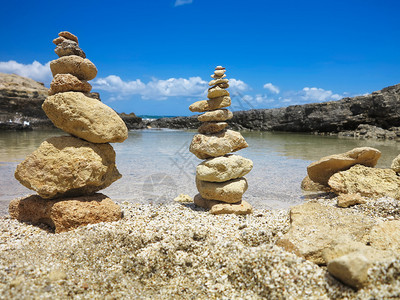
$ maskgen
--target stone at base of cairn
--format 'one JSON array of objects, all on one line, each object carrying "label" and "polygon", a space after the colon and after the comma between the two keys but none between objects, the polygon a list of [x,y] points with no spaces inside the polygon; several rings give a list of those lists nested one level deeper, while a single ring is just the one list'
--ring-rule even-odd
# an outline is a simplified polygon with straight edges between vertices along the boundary
[{"label": "stone at base of cairn", "polygon": [[200,194],[197,194],[194,198],[194,203],[198,206],[209,210],[211,214],[233,214],[240,215],[250,214],[254,211],[252,207],[247,201],[242,200],[237,203],[226,203],[221,201],[213,200],[206,199],[202,198]]},{"label": "stone at base of cairn", "polygon": [[42,223],[48,225],[55,230],[55,234],[75,229],[81,226],[103,222],[111,222],[120,220],[122,217],[122,212],[120,206],[104,195],[100,193],[95,194],[90,196],[64,198],[53,200],[46,200],[37,195],[32,195],[24,198],[20,198],[12,200],[9,205],[9,215],[13,218],[23,222],[30,222],[35,225]]}]

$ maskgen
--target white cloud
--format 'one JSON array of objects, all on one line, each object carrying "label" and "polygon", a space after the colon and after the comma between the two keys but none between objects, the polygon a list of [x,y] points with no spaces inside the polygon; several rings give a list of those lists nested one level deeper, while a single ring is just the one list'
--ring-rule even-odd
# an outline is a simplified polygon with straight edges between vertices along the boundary
[{"label": "white cloud", "polygon": [[19,63],[13,60],[5,62],[0,62],[0,72],[17,74],[21,76],[26,77],[49,84],[52,80],[52,76],[49,65],[50,65],[50,62],[43,64],[35,60],[32,64],[25,64]]},{"label": "white cloud", "polygon": [[232,92],[244,91],[248,89],[249,89],[248,85],[244,82],[241,80],[239,80],[232,78],[233,79],[229,79],[229,87]]},{"label": "white cloud", "polygon": [[322,102],[335,100],[339,100],[344,97],[338,94],[334,94],[331,90],[325,90],[321,88],[312,87],[312,88],[307,87],[303,87],[302,93],[300,93],[301,97],[304,101],[305,102]]},{"label": "white cloud", "polygon": [[175,7],[187,4],[190,4],[194,1],[192,0],[176,0],[174,7],[175,5]]},{"label": "white cloud", "polygon": [[273,93],[278,94],[280,93],[280,89],[276,86],[275,86],[271,83],[267,83],[265,84],[264,84],[263,88],[268,90]]},{"label": "white cloud", "polygon": [[198,77],[191,77],[187,79],[183,78],[171,78],[164,80],[156,79],[154,78],[146,84],[139,79],[132,81],[123,81],[119,76],[111,75],[104,78],[100,78],[93,81],[92,84],[94,89],[102,90],[117,94],[112,97],[116,100],[125,98],[126,96],[135,95],[140,95],[144,99],[164,100],[170,97],[204,97],[207,89],[207,82]]}]

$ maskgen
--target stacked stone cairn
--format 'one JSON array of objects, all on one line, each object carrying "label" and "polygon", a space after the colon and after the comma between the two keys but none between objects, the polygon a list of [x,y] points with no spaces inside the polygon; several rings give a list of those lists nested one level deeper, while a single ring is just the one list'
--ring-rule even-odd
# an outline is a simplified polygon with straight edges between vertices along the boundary
[{"label": "stacked stone cairn", "polygon": [[49,63],[54,78],[50,85],[49,95],[43,103],[42,108],[54,125],[70,135],[49,138],[45,141],[16,168],[15,175],[16,179],[24,186],[37,192],[38,195],[12,200],[9,207],[10,216],[19,220],[35,224],[42,223],[48,224],[58,232],[67,231],[85,225],[95,223],[121,220],[122,214],[121,207],[104,195],[96,192],[105,188],[121,177],[115,165],[115,151],[109,143],[122,142],[128,137],[128,131],[126,125],[114,110],[107,106],[97,99],[90,97],[91,85],[86,81],[94,79],[97,74],[96,66],[86,56],[79,46],[77,37],[69,32],[64,31],[52,42],[57,45],[55,51],[59,58]]},{"label": "stacked stone cairn", "polygon": [[248,147],[248,145],[240,133],[227,129],[228,124],[226,121],[233,117],[232,112],[225,108],[231,105],[230,93],[226,90],[229,86],[225,73],[225,68],[217,65],[209,85],[208,96],[209,100],[204,100],[193,103],[189,108],[192,112],[201,112],[197,119],[203,124],[198,128],[199,134],[194,136],[190,146],[190,151],[201,159],[205,159],[205,161],[199,164],[196,169],[196,185],[199,192],[194,198],[194,203],[198,206],[209,209],[212,214],[250,214],[252,211],[252,206],[241,198],[248,187],[247,181],[243,176],[251,171],[253,164],[251,160],[229,153]]}]

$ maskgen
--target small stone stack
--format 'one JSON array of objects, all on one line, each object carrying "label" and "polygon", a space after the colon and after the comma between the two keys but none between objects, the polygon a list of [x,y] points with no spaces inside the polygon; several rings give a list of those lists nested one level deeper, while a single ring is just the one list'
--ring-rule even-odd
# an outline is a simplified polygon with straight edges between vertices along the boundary
[{"label": "small stone stack", "polygon": [[199,158],[206,160],[198,165],[196,169],[196,185],[199,192],[194,198],[195,205],[208,209],[214,214],[226,214],[230,213],[239,214],[248,214],[252,212],[252,206],[241,198],[248,186],[246,180],[243,176],[250,172],[253,166],[252,161],[237,155],[228,154],[247,147],[248,145],[240,133],[231,130],[227,130],[228,123],[225,122],[233,117],[232,112],[224,108],[231,105],[231,99],[229,93],[226,89],[229,85],[225,75],[226,69],[217,65],[209,85],[208,96],[209,100],[204,100],[193,103],[189,108],[192,112],[203,112],[197,119],[203,123],[198,129],[199,134],[194,136],[190,146],[190,151]]},{"label": "small stone stack", "polygon": [[9,208],[10,215],[18,220],[36,223],[45,223],[54,228],[56,232],[66,231],[84,225],[94,223],[119,220],[122,216],[121,208],[109,198],[96,192],[107,187],[122,176],[115,166],[115,151],[109,143],[122,142],[128,137],[128,131],[125,124],[115,111],[98,100],[90,97],[91,85],[86,81],[94,79],[97,74],[96,66],[86,56],[79,46],[77,37],[69,32],[60,32],[58,37],[53,42],[57,45],[55,52],[60,57],[49,64],[54,78],[49,91],[49,95],[43,103],[42,108],[54,125],[70,135],[50,138],[43,142],[36,150],[17,166],[15,176],[24,186],[37,192],[37,195],[11,201]]}]

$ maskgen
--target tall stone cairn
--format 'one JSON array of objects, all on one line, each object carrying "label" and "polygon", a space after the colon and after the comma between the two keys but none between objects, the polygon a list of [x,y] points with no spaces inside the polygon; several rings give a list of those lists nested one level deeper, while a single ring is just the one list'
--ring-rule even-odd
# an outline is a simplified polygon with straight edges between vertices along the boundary
[{"label": "tall stone cairn", "polygon": [[119,206],[106,196],[97,192],[107,187],[122,177],[115,165],[115,151],[109,143],[122,142],[128,137],[128,131],[125,124],[115,111],[97,99],[90,97],[91,86],[88,81],[94,79],[97,74],[97,69],[93,63],[87,59],[85,54],[79,46],[77,37],[69,32],[63,31],[53,42],[56,46],[55,52],[60,57],[50,63],[53,79],[50,86],[49,95],[43,103],[42,108],[54,125],[70,135],[64,136],[52,137],[43,142],[36,150],[17,166],[15,177],[22,185],[37,192],[38,195],[12,200],[9,206],[9,212],[12,217],[24,222],[45,223],[54,228],[56,233],[73,229],[84,225],[102,222],[116,221],[122,218],[122,212]]},{"label": "tall stone cairn", "polygon": [[196,169],[196,185],[199,192],[194,198],[194,203],[198,206],[209,209],[212,214],[250,214],[252,211],[252,206],[241,198],[247,189],[248,185],[246,180],[243,176],[250,172],[253,166],[252,161],[238,155],[228,154],[249,146],[240,133],[227,129],[228,123],[225,122],[233,117],[232,112],[225,108],[231,105],[230,93],[226,90],[229,86],[228,81],[225,74],[226,70],[221,66],[217,66],[212,77],[214,79],[209,82],[208,96],[209,100],[198,101],[190,105],[189,109],[193,112],[201,112],[197,119],[203,123],[198,129],[199,134],[195,135],[192,140],[190,147],[191,152],[201,159],[205,159],[205,161],[199,164]]}]

